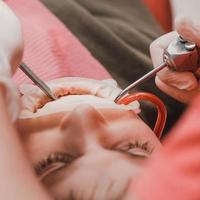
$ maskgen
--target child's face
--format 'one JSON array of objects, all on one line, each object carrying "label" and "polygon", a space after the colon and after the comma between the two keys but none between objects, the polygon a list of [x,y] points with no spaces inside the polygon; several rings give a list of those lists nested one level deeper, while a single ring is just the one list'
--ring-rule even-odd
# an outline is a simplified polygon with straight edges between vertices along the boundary
[{"label": "child's face", "polygon": [[[84,80],[80,79],[78,84],[74,82],[74,87],[69,91],[83,94],[81,95],[71,95],[49,103],[35,113],[24,109],[22,115],[17,124],[22,140],[31,163],[36,168],[36,172],[44,185],[55,198],[62,199],[92,199],[122,199],[120,195],[124,194],[131,180],[136,179],[138,174],[147,158],[160,147],[160,142],[151,130],[129,107],[117,106],[109,100],[119,92],[114,86],[109,86],[99,81]],[[65,86],[59,86],[61,92],[69,90],[65,88],[70,85],[73,81],[68,82],[65,78]],[[91,97],[91,95],[82,95],[85,93],[89,94],[89,89],[93,88],[92,93],[105,98],[96,97]],[[35,95],[36,102],[32,103],[32,109],[38,103],[40,95]],[[31,104],[28,105],[30,110]]]}]

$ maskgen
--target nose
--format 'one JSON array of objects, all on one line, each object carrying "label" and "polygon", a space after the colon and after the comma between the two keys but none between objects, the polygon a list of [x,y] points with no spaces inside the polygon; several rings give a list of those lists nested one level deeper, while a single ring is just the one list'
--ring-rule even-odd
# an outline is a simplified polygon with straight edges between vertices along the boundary
[{"label": "nose", "polygon": [[75,108],[69,115],[67,115],[62,119],[61,124],[61,129],[67,137],[68,141],[71,140],[71,142],[77,140],[82,141],[81,143],[87,139],[90,138],[97,139],[101,138],[97,136],[101,136],[105,135],[106,129],[106,121],[102,114],[100,112],[90,105],[84,104],[85,105],[80,105]]}]

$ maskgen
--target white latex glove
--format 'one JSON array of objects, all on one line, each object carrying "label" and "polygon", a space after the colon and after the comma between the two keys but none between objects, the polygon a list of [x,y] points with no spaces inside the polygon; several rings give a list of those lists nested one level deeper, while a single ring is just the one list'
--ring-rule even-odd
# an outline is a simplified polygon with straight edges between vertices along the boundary
[{"label": "white latex glove", "polygon": [[23,42],[22,38],[21,27],[19,21],[13,12],[8,8],[6,4],[1,1],[0,2],[0,24],[1,28],[0,35],[0,84],[2,84],[5,88],[5,99],[8,106],[8,110],[11,117],[13,121],[17,118],[18,115],[20,110],[17,91],[11,79],[12,74],[13,74],[19,65],[20,61],[21,63],[23,48]]},{"label": "white latex glove", "polygon": [[[199,93],[200,88],[199,85],[199,80],[195,77],[198,76],[198,72],[194,74],[190,72],[178,72],[170,70],[167,67],[157,74],[155,81],[158,88],[167,94],[180,101],[184,103],[188,103],[192,100],[195,95]],[[185,39],[191,42],[195,42],[200,47],[200,21],[197,23],[192,21],[187,18],[180,17],[175,20],[175,28],[177,32],[172,32],[164,35],[157,39],[151,44],[150,49],[152,60],[155,67],[161,63],[163,59],[162,57],[163,51],[173,39],[180,35]]]}]

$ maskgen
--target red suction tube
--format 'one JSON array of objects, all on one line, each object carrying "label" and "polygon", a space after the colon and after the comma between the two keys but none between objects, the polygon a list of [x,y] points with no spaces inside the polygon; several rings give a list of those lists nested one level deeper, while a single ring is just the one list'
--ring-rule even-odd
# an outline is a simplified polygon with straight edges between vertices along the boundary
[{"label": "red suction tube", "polygon": [[142,92],[137,92],[139,93],[129,94],[128,94],[124,97],[123,97],[117,101],[117,104],[122,104],[127,105],[137,100],[138,101],[142,100],[151,102],[157,109],[157,117],[155,125],[153,130],[157,137],[160,138],[161,136],[166,123],[167,115],[167,111],[165,106],[163,102],[156,96],[150,93]]}]

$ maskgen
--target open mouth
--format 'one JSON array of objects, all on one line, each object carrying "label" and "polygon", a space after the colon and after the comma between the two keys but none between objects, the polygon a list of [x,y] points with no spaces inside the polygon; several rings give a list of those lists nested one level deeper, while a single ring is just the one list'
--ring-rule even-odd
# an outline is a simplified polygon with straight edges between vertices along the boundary
[{"label": "open mouth", "polygon": [[91,95],[91,92],[84,90],[82,90],[78,89],[78,90],[75,88],[70,88],[70,90],[65,88],[58,88],[60,89],[55,89],[53,92],[53,94],[58,98],[55,100],[53,100],[46,96],[44,96],[39,100],[37,102],[34,106],[34,108],[33,112],[35,113],[40,109],[44,107],[47,103],[57,101],[61,99],[63,97],[65,97],[73,95]]},{"label": "open mouth", "polygon": [[60,100],[63,97],[65,97],[73,95],[94,95],[91,91],[86,89],[74,87],[62,87],[56,86],[58,87],[52,87],[51,89],[53,93],[57,98],[56,100],[52,100],[41,91],[31,91],[27,94],[23,95],[22,98],[23,110],[27,110],[33,113],[37,113],[39,109],[41,109],[47,104],[51,102],[55,102]]},{"label": "open mouth", "polygon": [[49,85],[54,94],[59,99],[53,100],[48,97],[39,89],[35,86],[29,86],[30,88],[29,90],[23,93],[22,100],[22,110],[20,118],[26,115],[30,116],[30,114],[34,115],[34,116],[60,112],[68,111],[72,110],[75,106],[82,104],[89,104],[97,108],[108,108],[106,107],[115,108],[122,108],[129,110],[134,110],[136,107],[138,110],[139,104],[137,102],[130,106],[119,105],[114,102],[115,98],[120,91],[120,89],[115,86],[111,86],[107,84],[102,84],[102,81],[97,81],[78,78],[69,79],[68,82],[64,79],[59,79],[59,81]]}]

